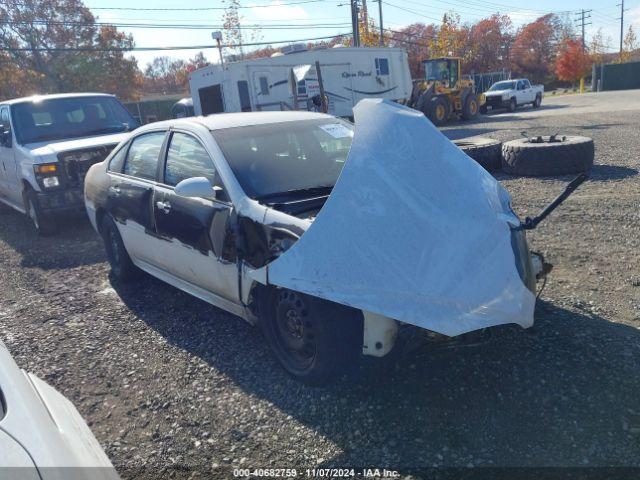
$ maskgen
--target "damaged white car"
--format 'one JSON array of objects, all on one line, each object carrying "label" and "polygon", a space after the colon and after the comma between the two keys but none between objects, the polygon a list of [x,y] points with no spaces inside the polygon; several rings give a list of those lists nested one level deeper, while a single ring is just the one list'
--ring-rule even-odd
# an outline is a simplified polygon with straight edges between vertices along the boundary
[{"label": "damaged white car", "polygon": [[529,255],[523,224],[511,210],[508,192],[489,174],[451,143],[419,112],[386,101],[364,100],[355,108],[355,137],[353,124],[327,115],[304,112],[276,112],[225,114],[155,123],[138,129],[105,160],[89,169],[85,185],[86,208],[93,224],[104,240],[113,275],[122,280],[131,279],[139,269],[260,326],[279,361],[289,373],[306,382],[320,383],[354,363],[359,355],[385,356],[395,344],[399,325],[410,325],[448,336],[508,323],[529,327],[533,322],[536,276],[545,275],[543,259]]}]

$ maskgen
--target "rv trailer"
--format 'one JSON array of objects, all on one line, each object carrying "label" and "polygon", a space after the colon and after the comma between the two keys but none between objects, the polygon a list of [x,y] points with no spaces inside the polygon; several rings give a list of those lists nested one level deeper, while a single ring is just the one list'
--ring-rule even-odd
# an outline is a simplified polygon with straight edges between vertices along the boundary
[{"label": "rv trailer", "polygon": [[[319,84],[315,64],[319,62],[321,75],[329,113],[336,116],[349,117],[353,115],[352,109],[361,99],[373,97],[394,100],[404,100],[411,96],[412,85],[406,50],[397,48],[321,48],[307,51],[304,45],[292,45],[271,57],[226,63],[223,67],[217,64],[198,69],[190,74],[189,82],[195,115],[206,115],[225,112],[234,112],[314,109],[311,99],[319,94]],[[292,69],[302,65],[312,65],[305,78],[298,82],[295,98],[291,87]]]}]

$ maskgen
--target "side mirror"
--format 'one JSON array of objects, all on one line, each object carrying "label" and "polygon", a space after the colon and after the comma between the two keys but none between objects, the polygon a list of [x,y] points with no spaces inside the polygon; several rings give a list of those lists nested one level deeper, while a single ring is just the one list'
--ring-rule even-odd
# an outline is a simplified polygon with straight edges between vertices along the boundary
[{"label": "side mirror", "polygon": [[193,177],[180,181],[175,187],[175,193],[180,196],[190,198],[201,198],[210,200],[216,198],[216,190],[208,179],[204,177]]}]

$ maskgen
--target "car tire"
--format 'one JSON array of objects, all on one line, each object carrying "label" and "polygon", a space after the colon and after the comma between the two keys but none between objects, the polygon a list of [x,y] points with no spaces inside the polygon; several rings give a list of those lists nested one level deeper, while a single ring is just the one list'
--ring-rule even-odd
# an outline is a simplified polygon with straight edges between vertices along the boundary
[{"label": "car tire", "polygon": [[301,293],[285,289],[273,289],[266,296],[265,309],[261,309],[260,324],[266,340],[277,360],[289,374],[301,382],[312,385],[322,385],[343,373],[347,373],[350,367],[355,366],[362,351],[363,333],[363,319],[360,311],[341,305]]},{"label": "car tire", "polygon": [[532,105],[533,108],[536,109],[540,107],[541,105],[542,100],[542,96],[539,94],[538,94]]},{"label": "car tire", "polygon": [[511,98],[507,107],[507,109],[509,112],[513,112],[516,110],[517,106],[517,102],[515,98]]},{"label": "car tire", "polygon": [[429,108],[429,113],[428,117],[434,125],[439,126],[444,125],[447,121],[449,117],[450,111],[450,107],[449,102],[447,98],[442,96],[435,96],[431,101]]},{"label": "car tire", "polygon": [[471,120],[477,117],[480,108],[478,98],[472,91],[465,97],[462,113],[462,118],[465,120]]},{"label": "car tire", "polygon": [[501,142],[490,138],[477,137],[475,138],[469,138],[453,140],[453,143],[461,149],[465,153],[488,171],[491,172],[501,169]]},{"label": "car tire", "polygon": [[107,256],[111,269],[111,273],[113,277],[120,281],[125,282],[131,281],[139,276],[139,270],[133,263],[125,247],[114,220],[109,215],[105,215],[102,219],[100,227],[100,232],[104,242]]},{"label": "car tire", "polygon": [[594,144],[592,138],[576,136],[574,137],[566,137],[560,142],[549,142],[549,137],[544,137],[545,143],[531,143],[526,139],[519,139],[503,143],[502,148],[502,167],[505,173],[524,176],[553,176],[585,172],[593,166],[594,158]]},{"label": "car tire", "polygon": [[25,200],[26,212],[31,222],[34,229],[38,235],[44,237],[51,236],[57,233],[58,227],[53,217],[45,215],[42,209],[36,192],[29,189],[25,195]]}]

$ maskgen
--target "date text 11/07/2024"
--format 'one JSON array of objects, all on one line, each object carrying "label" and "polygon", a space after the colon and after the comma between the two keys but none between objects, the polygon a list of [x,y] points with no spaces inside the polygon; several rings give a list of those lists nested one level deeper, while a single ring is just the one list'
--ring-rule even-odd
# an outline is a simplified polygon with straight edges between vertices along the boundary
[{"label": "date text 11/07/2024", "polygon": [[400,478],[399,472],[395,470],[372,468],[357,469],[349,468],[317,468],[300,470],[294,469],[287,469],[268,468],[264,469],[234,469],[233,473],[234,477],[293,478],[301,477],[306,478]]}]

